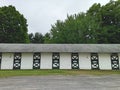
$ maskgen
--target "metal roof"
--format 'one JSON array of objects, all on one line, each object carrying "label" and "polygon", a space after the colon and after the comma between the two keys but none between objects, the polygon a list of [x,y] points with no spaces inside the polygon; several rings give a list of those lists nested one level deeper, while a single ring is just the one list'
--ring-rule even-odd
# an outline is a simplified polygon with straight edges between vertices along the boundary
[{"label": "metal roof", "polygon": [[98,53],[120,53],[120,44],[0,44],[0,52],[85,52],[96,53],[100,52]]}]

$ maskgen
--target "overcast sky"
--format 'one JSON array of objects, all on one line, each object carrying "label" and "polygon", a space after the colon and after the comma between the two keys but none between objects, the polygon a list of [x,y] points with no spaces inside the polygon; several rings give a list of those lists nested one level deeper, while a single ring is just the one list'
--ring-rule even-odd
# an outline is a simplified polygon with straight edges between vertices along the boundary
[{"label": "overcast sky", "polygon": [[76,14],[80,12],[84,12],[89,9],[89,7],[93,5],[95,3],[101,3],[103,5],[109,2],[109,0],[0,0],[0,7],[2,6],[6,6],[11,5],[15,6],[18,11],[22,14],[23,14],[26,19],[27,19],[28,27],[28,31],[29,33],[33,32],[31,33],[39,32],[43,34],[45,34],[45,33],[50,31],[51,27],[51,24],[53,24],[57,21],[55,20],[64,20],[66,18],[67,14],[72,15],[70,14],[75,14],[76,12]]}]

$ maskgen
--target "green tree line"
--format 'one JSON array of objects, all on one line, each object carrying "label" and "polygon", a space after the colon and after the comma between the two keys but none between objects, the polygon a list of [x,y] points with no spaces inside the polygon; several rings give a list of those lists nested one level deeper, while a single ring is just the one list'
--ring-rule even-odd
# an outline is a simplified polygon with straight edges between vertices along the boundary
[{"label": "green tree line", "polygon": [[50,34],[50,39],[49,37],[48,42],[55,43],[107,43],[120,43],[120,0],[115,1],[111,0],[110,1],[110,2],[105,5],[102,6],[100,3],[96,4],[98,3],[93,4],[86,13],[80,13],[72,15],[68,15],[66,20],[65,21],[57,20],[57,21],[52,27],[49,34]]},{"label": "green tree line", "polygon": [[28,34],[27,23],[27,21],[22,14],[19,13],[13,6],[3,7],[0,8],[0,43],[74,43],[72,44],[77,43],[81,44],[84,43],[94,43],[92,44],[101,43],[99,44],[104,43],[106,44],[111,43],[118,43],[119,45],[120,41],[119,39],[120,37],[120,0],[115,0],[117,1],[111,0],[105,5],[101,5],[100,3],[96,3],[91,6],[86,12],[87,13],[82,12],[72,15],[67,15],[67,17],[64,21],[60,20],[57,20],[56,23],[51,26],[51,30],[47,33],[44,35],[39,32],[33,33]]}]

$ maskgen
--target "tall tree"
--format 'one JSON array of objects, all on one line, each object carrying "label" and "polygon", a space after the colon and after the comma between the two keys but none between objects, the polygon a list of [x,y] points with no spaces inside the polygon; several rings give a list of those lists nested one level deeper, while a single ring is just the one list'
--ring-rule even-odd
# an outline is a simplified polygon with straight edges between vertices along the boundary
[{"label": "tall tree", "polygon": [[1,7],[0,8],[0,43],[28,43],[29,41],[28,35],[27,32],[28,32],[27,25],[27,21],[22,14],[19,13],[15,8],[16,7],[9,5],[11,6],[5,7],[7,6]]},{"label": "tall tree", "polygon": [[[104,37],[104,40],[106,40],[105,44],[106,43],[120,43],[120,39],[119,41],[120,35],[120,0],[116,1],[111,0],[111,1],[104,6],[102,6],[101,12],[102,18],[101,29],[100,33],[104,33],[102,34],[104,35],[100,34],[100,37]],[[103,39],[99,38],[99,43],[103,43],[104,42]]]},{"label": "tall tree", "polygon": [[103,6],[102,6],[99,4],[95,4],[89,9],[87,13],[91,15],[95,18],[97,18],[98,21],[96,22],[99,22],[99,27],[100,25],[99,29],[96,29],[97,41],[98,39],[97,43],[120,43],[120,39],[119,41],[120,35],[120,6],[119,8],[120,4],[120,0],[114,1],[115,0],[110,0],[110,2]]},{"label": "tall tree", "polygon": [[57,22],[53,25],[52,26],[50,33],[50,39],[51,43],[120,43],[120,39],[119,41],[120,35],[120,0],[115,0],[117,1],[111,0],[106,5],[102,6],[98,3],[97,5],[96,3],[92,5],[86,13],[81,13],[68,16],[67,15],[67,19],[65,21],[57,20]]},{"label": "tall tree", "polygon": [[96,42],[96,37],[95,33],[96,27],[97,29],[99,25],[100,24],[96,23],[95,18],[94,18],[91,16],[84,13],[78,13],[80,14],[75,15],[77,14],[73,15],[67,16],[67,18],[64,22],[59,20],[54,24],[56,25],[52,25],[51,32],[50,31],[51,41],[53,43],[96,43],[97,41]]}]

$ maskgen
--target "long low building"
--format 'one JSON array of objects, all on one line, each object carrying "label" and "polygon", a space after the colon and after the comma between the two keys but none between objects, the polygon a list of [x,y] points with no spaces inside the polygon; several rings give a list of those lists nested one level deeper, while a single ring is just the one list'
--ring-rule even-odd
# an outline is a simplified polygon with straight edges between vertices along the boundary
[{"label": "long low building", "polygon": [[110,70],[119,70],[120,68],[120,60],[119,62],[120,54],[120,44],[0,44],[0,69],[87,69]]}]

